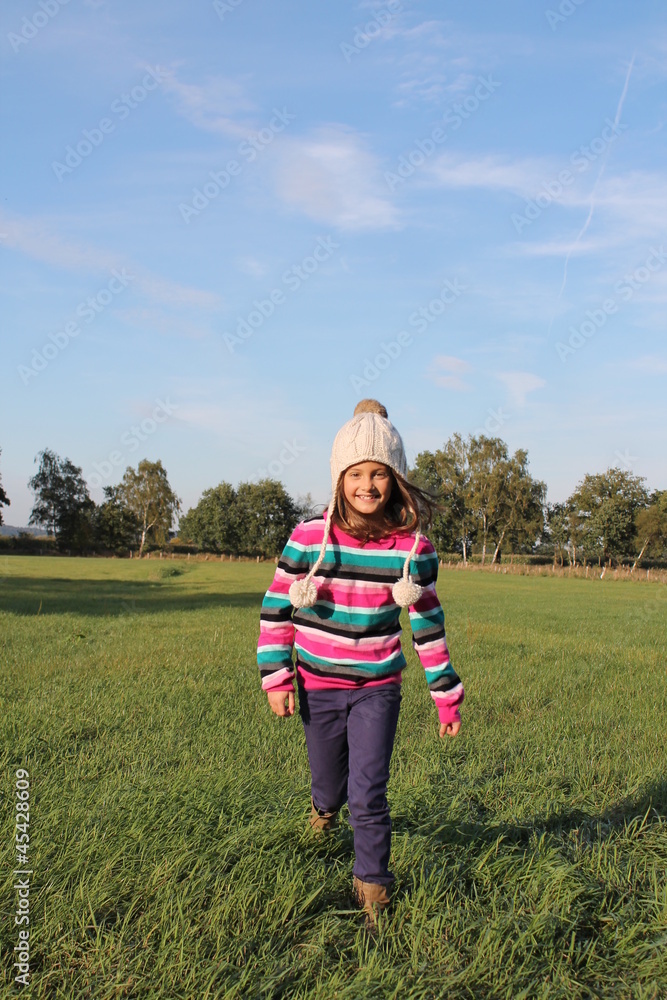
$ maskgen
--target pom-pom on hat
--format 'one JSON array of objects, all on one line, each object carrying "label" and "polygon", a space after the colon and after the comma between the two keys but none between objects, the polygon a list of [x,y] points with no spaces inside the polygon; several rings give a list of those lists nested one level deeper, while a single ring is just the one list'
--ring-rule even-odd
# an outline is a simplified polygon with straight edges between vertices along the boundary
[{"label": "pom-pom on hat", "polygon": [[[388,419],[386,408],[376,400],[366,399],[357,404],[352,419],[341,428],[335,437],[331,453],[332,499],[329,505],[321,548],[317,561],[303,580],[296,581],[290,586],[289,595],[290,601],[294,607],[311,607],[317,602],[317,586],[313,580],[325,557],[332,517],[336,508],[342,473],[351,466],[367,461],[374,461],[386,465],[402,478],[407,478],[407,462],[401,436]],[[416,602],[422,594],[422,588],[409,578],[410,562],[419,546],[420,534],[417,530],[413,546],[405,561],[402,576],[393,586],[392,592],[396,605],[406,607]]]}]

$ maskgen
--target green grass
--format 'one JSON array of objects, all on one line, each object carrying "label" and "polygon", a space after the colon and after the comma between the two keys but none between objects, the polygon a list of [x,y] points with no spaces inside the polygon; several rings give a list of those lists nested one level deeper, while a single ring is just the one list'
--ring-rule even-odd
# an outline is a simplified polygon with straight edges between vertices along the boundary
[{"label": "green grass", "polygon": [[352,841],[348,824],[326,844],[315,843],[304,829],[309,809],[309,774],[300,722],[273,718],[259,689],[255,658],[259,605],[273,565],[12,557],[0,565],[2,816],[2,996],[13,995],[13,796],[16,767],[27,766],[31,775],[31,998],[233,998],[240,997],[441,998],[667,998],[667,693],[666,676],[667,590],[665,585],[442,571],[439,586],[453,659],[467,688],[463,729],[457,740],[438,740],[437,716],[405,630],[408,661],[390,791],[394,831],[395,905],[372,940],[350,904]]}]

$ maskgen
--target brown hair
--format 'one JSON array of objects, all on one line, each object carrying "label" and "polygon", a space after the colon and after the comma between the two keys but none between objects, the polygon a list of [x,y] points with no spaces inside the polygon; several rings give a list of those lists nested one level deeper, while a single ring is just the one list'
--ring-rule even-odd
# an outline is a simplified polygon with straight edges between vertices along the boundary
[{"label": "brown hair", "polygon": [[341,475],[337,484],[336,503],[332,517],[332,524],[366,544],[370,540],[376,541],[395,533],[408,534],[418,530],[423,531],[430,523],[439,506],[436,497],[404,479],[387,466],[393,481],[392,489],[388,502],[378,518],[372,519],[357,511],[346,502],[342,482],[346,469]]}]

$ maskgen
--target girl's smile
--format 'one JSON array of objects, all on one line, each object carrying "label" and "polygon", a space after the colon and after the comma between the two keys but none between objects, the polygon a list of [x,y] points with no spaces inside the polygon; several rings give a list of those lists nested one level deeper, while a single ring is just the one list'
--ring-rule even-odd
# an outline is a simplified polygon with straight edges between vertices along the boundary
[{"label": "girl's smile", "polygon": [[343,491],[346,502],[354,509],[360,513],[373,516],[381,513],[389,500],[393,486],[393,477],[389,468],[385,465],[370,461],[366,461],[350,467],[345,471],[343,479]]}]

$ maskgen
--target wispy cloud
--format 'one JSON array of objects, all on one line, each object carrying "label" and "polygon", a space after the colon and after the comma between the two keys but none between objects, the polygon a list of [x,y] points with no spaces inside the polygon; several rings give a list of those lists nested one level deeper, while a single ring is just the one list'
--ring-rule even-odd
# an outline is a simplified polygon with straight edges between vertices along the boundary
[{"label": "wispy cloud", "polygon": [[398,215],[394,205],[381,193],[385,188],[376,158],[360,135],[348,127],[340,125],[328,125],[305,137],[284,139],[280,152],[277,173],[277,193],[286,205],[302,212],[315,221],[327,223],[343,230],[357,231],[396,228],[398,224]]},{"label": "wispy cloud", "polygon": [[237,80],[221,76],[210,76],[202,83],[188,83],[179,79],[174,67],[164,71],[163,89],[173,97],[176,112],[197,128],[235,138],[243,138],[252,128],[250,121],[239,121],[236,117],[241,113],[255,112],[256,106],[247,96],[244,85]]},{"label": "wispy cloud", "polygon": [[477,188],[510,192],[528,198],[537,190],[542,182],[550,176],[554,169],[554,164],[545,159],[519,159],[497,154],[468,158],[451,154],[443,154],[433,162],[430,172],[438,186],[449,188]]},{"label": "wispy cloud", "polygon": [[[532,243],[524,238],[516,242],[509,252],[536,256],[593,254],[606,246],[635,243],[641,240],[662,239],[667,225],[667,178],[665,174],[635,169],[600,180],[595,195],[595,209],[601,232],[592,238],[581,231],[576,241],[562,239]],[[568,165],[568,158],[511,158],[499,154],[471,157],[444,154],[423,171],[435,186],[453,190],[476,189],[515,195],[526,201],[534,198]],[[585,184],[586,174],[581,174],[557,196],[548,201],[537,218],[540,227],[548,217],[562,220],[562,213],[583,208],[590,212],[591,194]]]},{"label": "wispy cloud", "polygon": [[657,354],[647,354],[634,359],[624,362],[624,368],[629,368],[642,374],[650,376],[661,375],[667,374],[667,356],[661,356]]},{"label": "wispy cloud", "polygon": [[93,246],[73,243],[64,239],[44,220],[5,216],[0,212],[0,228],[5,235],[3,246],[16,250],[33,259],[64,270],[93,274],[106,274],[115,268],[126,268],[132,276],[132,286],[156,302],[171,305],[213,310],[222,307],[222,301],[217,294],[183,285],[150,272],[135,263],[112,252]]},{"label": "wispy cloud", "polygon": [[461,376],[470,371],[472,367],[464,360],[454,356],[440,355],[433,358],[428,376],[436,385],[457,391],[468,391],[471,387]]},{"label": "wispy cloud", "polygon": [[176,337],[180,339],[201,340],[211,335],[212,330],[190,318],[181,314],[174,315],[173,311],[168,311],[150,307],[119,310],[117,313],[120,319],[151,334]]},{"label": "wispy cloud", "polygon": [[401,79],[397,86],[398,99],[394,103],[394,107],[403,107],[418,103],[440,105],[465,93],[476,80],[475,62],[471,57],[462,55],[452,36],[455,28],[447,22],[431,19],[409,27],[405,22],[397,21],[388,26],[386,37],[401,40],[404,52],[399,61]]},{"label": "wispy cloud", "polygon": [[508,392],[512,405],[517,408],[522,408],[526,405],[527,397],[530,393],[542,388],[547,384],[545,379],[533,373],[521,371],[496,372],[496,378],[504,384]]},{"label": "wispy cloud", "polygon": [[617,240],[611,240],[605,236],[579,242],[574,248],[569,241],[555,240],[540,242],[518,241],[505,248],[503,252],[503,256],[522,256],[538,258],[543,257],[562,257],[564,253],[569,252],[570,256],[582,256],[600,252],[610,248],[612,244],[624,241],[624,234],[619,233]]},{"label": "wispy cloud", "polygon": [[250,276],[260,278],[265,276],[269,271],[269,267],[259,259],[255,257],[244,257],[239,259],[238,263],[238,267],[241,272]]}]

